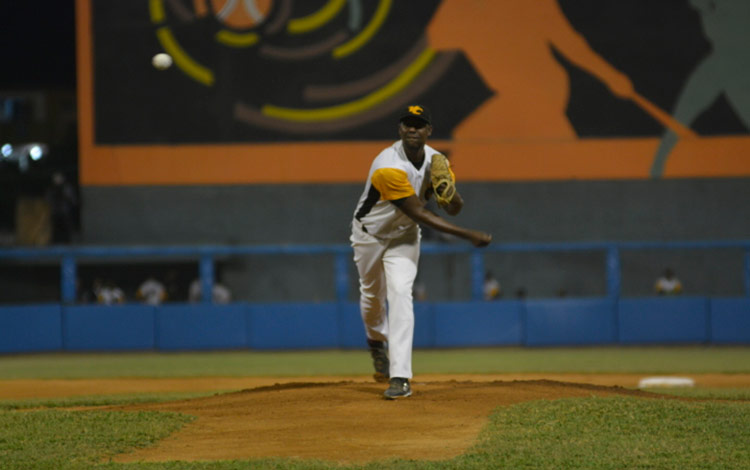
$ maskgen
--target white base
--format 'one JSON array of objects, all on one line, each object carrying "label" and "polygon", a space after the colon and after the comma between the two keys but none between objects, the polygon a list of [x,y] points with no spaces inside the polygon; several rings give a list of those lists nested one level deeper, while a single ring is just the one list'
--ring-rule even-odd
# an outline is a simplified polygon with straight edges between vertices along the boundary
[{"label": "white base", "polygon": [[638,388],[661,387],[692,387],[696,384],[693,379],[684,377],[650,377],[639,380]]}]

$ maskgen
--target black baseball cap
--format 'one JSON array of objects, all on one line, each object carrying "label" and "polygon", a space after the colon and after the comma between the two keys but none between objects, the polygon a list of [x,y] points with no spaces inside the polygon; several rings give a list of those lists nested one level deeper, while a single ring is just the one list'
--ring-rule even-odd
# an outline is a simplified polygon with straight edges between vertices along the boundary
[{"label": "black baseball cap", "polygon": [[431,116],[428,110],[425,106],[417,104],[413,104],[405,107],[401,112],[399,116],[399,122],[400,122],[407,118],[416,118],[422,120],[431,126]]}]

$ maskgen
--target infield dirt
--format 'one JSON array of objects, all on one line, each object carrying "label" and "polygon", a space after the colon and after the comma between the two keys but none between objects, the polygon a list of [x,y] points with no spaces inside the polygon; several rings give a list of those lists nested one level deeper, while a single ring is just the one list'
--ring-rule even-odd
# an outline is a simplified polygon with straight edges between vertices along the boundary
[{"label": "infield dirt", "polygon": [[[526,401],[578,397],[621,395],[665,399],[665,396],[634,389],[642,375],[619,375],[526,374],[516,375],[418,376],[413,382],[414,396],[392,402],[381,398],[384,386],[361,377],[247,378],[43,380],[12,380],[0,382],[0,398],[22,398],[144,392],[240,390],[198,398],[171,402],[111,407],[107,409],[172,411],[197,416],[196,420],[154,446],[117,456],[114,460],[120,462],[181,460],[185,461],[242,459],[268,457],[288,457],[311,458],[344,463],[359,463],[392,458],[427,460],[444,460],[465,453],[476,440],[494,408]],[[750,374],[707,374],[691,376],[698,385],[717,387],[750,387]]]}]

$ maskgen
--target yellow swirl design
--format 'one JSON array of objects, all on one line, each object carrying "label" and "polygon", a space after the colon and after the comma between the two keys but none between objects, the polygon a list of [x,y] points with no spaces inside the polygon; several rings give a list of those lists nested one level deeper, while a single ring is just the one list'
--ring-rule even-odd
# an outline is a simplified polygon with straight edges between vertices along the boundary
[{"label": "yellow swirl design", "polygon": [[287,31],[291,34],[303,34],[319,28],[330,21],[334,17],[338,14],[345,4],[347,0],[329,0],[329,2],[318,11],[305,17],[290,20],[287,26]]},{"label": "yellow swirl design", "polygon": [[361,48],[372,39],[384,22],[392,5],[392,0],[381,0],[371,20],[361,33],[349,41],[334,49],[333,54],[334,59],[340,59],[352,54]]},{"label": "yellow swirl design", "polygon": [[379,89],[357,100],[335,106],[315,109],[298,109],[281,107],[273,105],[265,105],[260,109],[264,115],[289,121],[302,122],[326,121],[344,118],[363,112],[385,101],[398,93],[410,84],[429,64],[437,53],[428,47],[400,74],[390,82]]}]

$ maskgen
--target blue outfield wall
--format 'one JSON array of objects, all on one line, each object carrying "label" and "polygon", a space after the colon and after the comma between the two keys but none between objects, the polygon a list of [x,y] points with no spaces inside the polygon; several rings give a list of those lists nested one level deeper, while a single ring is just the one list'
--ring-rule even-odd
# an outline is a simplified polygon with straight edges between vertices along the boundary
[{"label": "blue outfield wall", "polygon": [[63,309],[62,333],[64,349],[72,351],[125,350],[142,350],[153,349],[156,345],[155,307],[146,305],[124,305],[112,306],[104,310],[100,306],[68,306]]},{"label": "blue outfield wall", "polygon": [[[227,305],[189,304],[102,306],[62,306],[58,305],[0,306],[0,353],[20,353],[58,351],[195,350],[249,349],[253,350],[338,348],[359,350],[367,345],[357,303],[353,302],[332,302],[328,303],[238,303]],[[497,346],[552,346],[656,344],[750,344],[750,298],[660,297],[623,299],[597,298],[449,302],[443,303],[416,302],[414,345],[418,348]]]},{"label": "blue outfield wall", "polygon": [[62,309],[58,304],[44,305],[5,307],[0,308],[0,353],[10,353],[56,351],[61,350],[63,345]]},{"label": "blue outfield wall", "polygon": [[619,339],[622,344],[677,343],[707,343],[712,342],[710,321],[711,315],[709,299],[704,297],[686,297],[684,298],[658,298],[624,299],[620,301],[618,314],[619,318]]},{"label": "blue outfield wall", "polygon": [[180,305],[175,304],[155,307],[155,338],[156,348],[162,350],[198,350],[237,349],[247,347],[247,322],[245,317],[246,307],[240,304],[224,305],[200,305],[196,304]]},{"label": "blue outfield wall", "polygon": [[248,304],[245,316],[248,340],[247,347],[254,349],[309,349],[339,347],[339,309],[336,303],[309,304],[305,303],[282,303],[278,304]]},{"label": "blue outfield wall", "polygon": [[719,298],[710,300],[710,310],[711,314],[710,321],[711,342],[715,344],[729,344],[750,343],[750,299],[744,298]]},{"label": "blue outfield wall", "polygon": [[605,298],[586,299],[534,300],[526,302],[526,325],[525,344],[531,346],[613,344],[617,342],[616,301]]},{"label": "blue outfield wall", "polygon": [[435,326],[434,331],[434,346],[441,347],[483,346],[504,345],[518,345],[522,343],[523,334],[522,329],[523,303],[519,301],[504,301],[488,302],[474,301],[472,302],[454,302],[433,304]]}]

